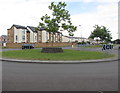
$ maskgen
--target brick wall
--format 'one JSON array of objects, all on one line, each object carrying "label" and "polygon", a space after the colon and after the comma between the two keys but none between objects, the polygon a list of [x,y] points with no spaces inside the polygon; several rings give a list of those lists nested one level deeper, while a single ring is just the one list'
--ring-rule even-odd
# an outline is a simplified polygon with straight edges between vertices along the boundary
[{"label": "brick wall", "polygon": [[[21,48],[22,47],[22,43],[7,43],[6,46],[10,48]],[[52,43],[29,43],[31,44],[35,44],[35,47],[52,47]],[[62,43],[53,43],[53,46],[71,46],[72,44],[72,43],[68,43],[62,42],[64,43],[60,42]],[[73,43],[75,45],[77,43]]]},{"label": "brick wall", "polygon": [[14,41],[14,27],[9,28],[11,29],[7,29],[8,41],[9,43],[13,43]]}]

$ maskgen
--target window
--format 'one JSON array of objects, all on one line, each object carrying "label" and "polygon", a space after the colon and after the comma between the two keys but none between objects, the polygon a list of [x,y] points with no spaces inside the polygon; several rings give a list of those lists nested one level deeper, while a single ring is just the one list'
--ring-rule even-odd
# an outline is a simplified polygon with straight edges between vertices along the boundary
[{"label": "window", "polygon": [[22,34],[25,34],[25,30],[24,31],[23,29]]},{"label": "window", "polygon": [[16,34],[16,41],[18,41],[18,36]]},{"label": "window", "polygon": [[35,40],[37,40],[37,36],[35,36]]},{"label": "window", "polygon": [[23,34],[22,39],[22,41],[25,41],[25,36]]}]

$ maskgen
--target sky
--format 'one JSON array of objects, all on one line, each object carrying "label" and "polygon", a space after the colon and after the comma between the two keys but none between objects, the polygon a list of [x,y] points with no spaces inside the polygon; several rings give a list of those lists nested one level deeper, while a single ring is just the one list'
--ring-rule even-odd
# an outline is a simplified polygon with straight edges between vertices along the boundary
[{"label": "sky", "polygon": [[[114,40],[118,38],[118,1],[120,0],[62,0],[62,2],[64,2],[67,4],[66,9],[70,12],[71,16],[72,23],[76,26],[77,26],[77,30],[74,34],[75,37],[83,37],[88,38],[93,30],[94,30],[94,28],[93,26],[97,25],[102,26],[106,26],[109,31],[111,31],[111,34]],[[38,26],[38,25],[40,21],[40,17],[46,14],[50,14],[51,12],[48,8],[51,2],[58,2],[61,0],[0,0],[0,35],[7,35],[7,29],[9,29],[13,24],[25,26]],[[63,35],[68,35],[68,33],[67,32],[63,32]]]}]

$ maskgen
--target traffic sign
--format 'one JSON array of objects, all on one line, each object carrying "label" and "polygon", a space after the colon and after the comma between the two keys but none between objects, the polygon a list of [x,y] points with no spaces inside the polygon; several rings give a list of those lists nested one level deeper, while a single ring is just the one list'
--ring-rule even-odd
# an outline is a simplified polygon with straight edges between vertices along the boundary
[{"label": "traffic sign", "polygon": [[102,50],[106,50],[113,49],[113,45],[103,45]]}]

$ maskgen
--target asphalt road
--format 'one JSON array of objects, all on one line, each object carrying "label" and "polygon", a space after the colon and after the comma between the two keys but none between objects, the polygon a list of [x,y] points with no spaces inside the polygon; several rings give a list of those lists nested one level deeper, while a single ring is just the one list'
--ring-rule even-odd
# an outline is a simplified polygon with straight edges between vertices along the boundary
[{"label": "asphalt road", "polygon": [[3,62],[2,65],[3,76],[2,79],[2,90],[5,91],[100,91],[98,90],[107,91],[117,91],[118,89],[118,62],[116,61],[114,62],[96,63],[78,64],[41,64],[25,63],[21,63]]}]

